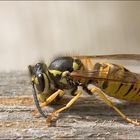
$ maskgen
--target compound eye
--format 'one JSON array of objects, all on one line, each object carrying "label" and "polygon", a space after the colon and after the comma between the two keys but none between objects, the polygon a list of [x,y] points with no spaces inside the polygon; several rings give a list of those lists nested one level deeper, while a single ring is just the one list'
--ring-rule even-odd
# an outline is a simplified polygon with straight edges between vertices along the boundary
[{"label": "compound eye", "polygon": [[35,84],[37,89],[39,92],[43,92],[45,88],[45,80],[43,74],[41,74],[41,73],[37,75],[35,80]]}]

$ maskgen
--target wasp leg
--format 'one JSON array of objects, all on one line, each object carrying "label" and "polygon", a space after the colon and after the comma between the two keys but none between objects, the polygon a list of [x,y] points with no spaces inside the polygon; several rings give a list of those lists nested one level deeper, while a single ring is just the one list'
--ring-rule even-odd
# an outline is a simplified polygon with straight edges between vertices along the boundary
[{"label": "wasp leg", "polygon": [[140,123],[136,121],[129,118],[116,107],[115,107],[111,101],[104,95],[104,92],[99,89],[94,87],[94,88],[91,89],[92,94],[93,93],[97,93],[102,100],[109,106],[113,108],[120,116],[128,122],[133,124],[136,125],[140,126]]},{"label": "wasp leg", "polygon": [[[65,91],[58,89],[60,90],[58,90],[49,97],[47,98],[45,102],[41,103],[40,106],[42,108],[49,104],[50,103],[58,96],[63,96],[64,92]],[[32,115],[36,115],[38,113],[38,109],[34,109],[36,110],[32,113]]]},{"label": "wasp leg", "polygon": [[86,70],[93,70],[94,66],[93,63],[92,63],[90,58],[83,58],[85,59],[81,59],[82,63],[83,63]]},{"label": "wasp leg", "polygon": [[78,99],[82,93],[80,90],[77,90],[76,92],[76,96],[75,96],[66,104],[67,105],[55,111],[48,117],[46,121],[48,125],[49,124],[50,124],[53,119],[62,111],[67,109],[68,108],[77,100],[78,100]]}]

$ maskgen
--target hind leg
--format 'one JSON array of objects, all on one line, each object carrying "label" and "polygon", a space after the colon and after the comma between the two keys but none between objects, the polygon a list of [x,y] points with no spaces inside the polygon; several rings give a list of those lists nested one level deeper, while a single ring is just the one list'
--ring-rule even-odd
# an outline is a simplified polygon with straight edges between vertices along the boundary
[{"label": "hind leg", "polygon": [[112,100],[110,100],[105,96],[103,91],[98,88],[94,87],[95,88],[90,89],[91,92],[95,94],[99,95],[99,96],[107,105],[111,107],[124,119],[128,122],[133,124],[136,125],[140,126],[140,122],[138,122],[129,118],[116,107],[111,101]]}]

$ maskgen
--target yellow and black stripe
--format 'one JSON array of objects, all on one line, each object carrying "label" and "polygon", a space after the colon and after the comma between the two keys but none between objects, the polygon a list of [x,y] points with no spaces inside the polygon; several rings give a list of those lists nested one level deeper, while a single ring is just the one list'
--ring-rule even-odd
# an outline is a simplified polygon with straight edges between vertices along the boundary
[{"label": "yellow and black stripe", "polygon": [[[126,68],[120,65],[113,64],[104,62],[100,62],[95,64],[94,69],[95,70],[99,71],[98,76],[104,78],[109,79],[117,79],[119,76],[119,79],[123,79],[122,80],[122,82],[105,80],[104,81],[98,80],[97,85],[99,87],[108,95],[114,97],[118,99],[121,99],[126,100],[132,102],[139,102],[140,100],[140,84],[134,83],[124,83],[123,80],[126,80],[123,78],[128,78],[123,76],[123,74],[130,71],[126,69]],[[133,74],[130,76],[136,78],[136,76],[132,73],[131,72],[128,74]]]}]

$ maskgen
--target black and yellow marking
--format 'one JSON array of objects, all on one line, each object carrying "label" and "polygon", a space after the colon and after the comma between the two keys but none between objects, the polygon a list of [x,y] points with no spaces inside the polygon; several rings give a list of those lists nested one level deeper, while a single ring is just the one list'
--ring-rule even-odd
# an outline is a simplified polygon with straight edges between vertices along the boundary
[{"label": "black and yellow marking", "polygon": [[50,70],[54,70],[62,72],[67,71],[71,72],[79,69],[82,67],[82,64],[80,60],[76,58],[68,57],[60,57],[58,58],[51,62],[51,63],[48,68]]},{"label": "black and yellow marking", "polygon": [[[122,80],[123,81],[118,82],[114,81],[104,80],[102,81],[98,80],[98,82],[97,86],[101,88],[104,92],[110,96],[114,97],[118,99],[123,99],[125,100],[134,102],[135,101],[140,101],[140,96],[137,95],[140,88],[140,84],[130,83],[123,83],[124,78],[128,78],[127,77],[123,77],[123,73],[127,72],[125,71],[129,72],[130,71],[120,65],[112,64],[104,62],[96,63],[94,69],[95,70],[99,71],[99,77],[105,78],[105,79],[109,78],[113,79],[117,79],[118,75],[120,79],[120,75]],[[132,97],[135,96],[135,98]],[[133,77],[133,72],[132,75]]]}]

